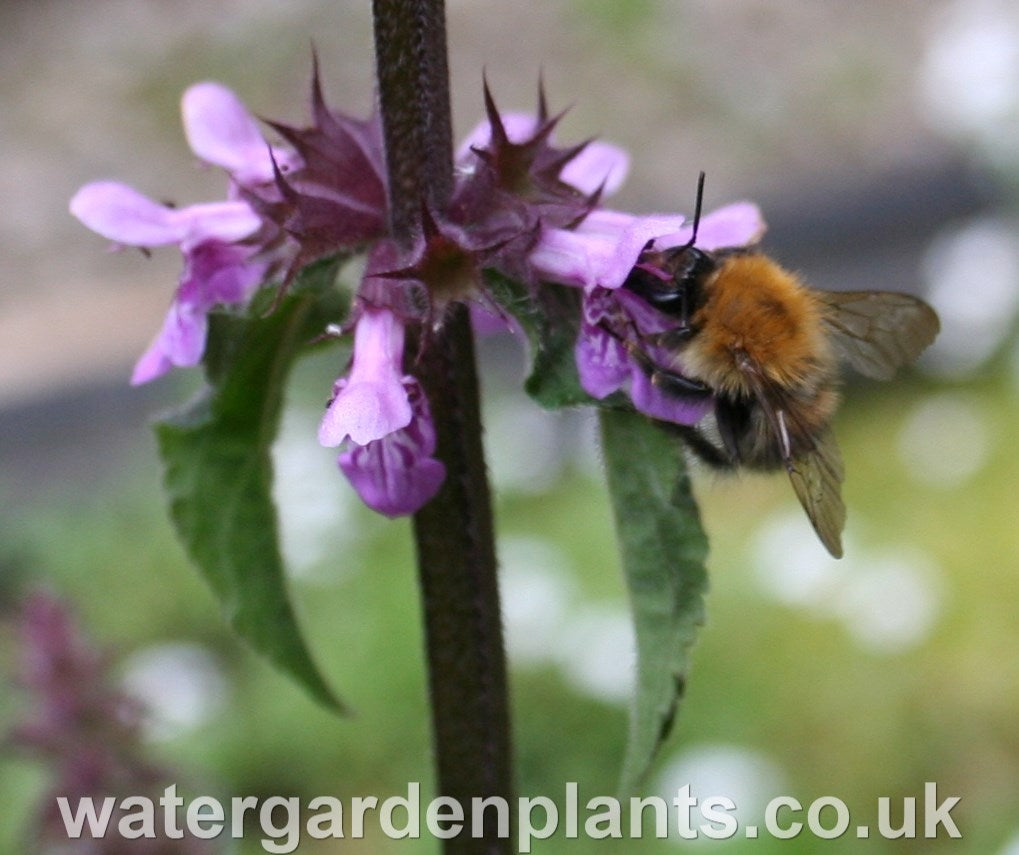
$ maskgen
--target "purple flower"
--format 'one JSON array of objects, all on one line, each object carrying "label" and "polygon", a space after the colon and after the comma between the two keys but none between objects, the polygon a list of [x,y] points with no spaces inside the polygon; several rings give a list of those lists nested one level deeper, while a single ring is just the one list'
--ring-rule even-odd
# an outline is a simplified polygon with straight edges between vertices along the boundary
[{"label": "purple flower", "polygon": [[268,267],[268,262],[252,260],[252,248],[207,240],[185,254],[184,268],[176,294],[159,333],[136,364],[131,380],[132,385],[139,385],[163,375],[173,367],[190,367],[200,363],[204,351],[208,325],[207,314],[217,305],[234,306],[244,305],[263,280]]},{"label": "purple flower", "polygon": [[155,379],[174,366],[193,366],[200,361],[204,349],[208,312],[217,305],[243,305],[262,280],[268,267],[267,261],[254,259],[255,247],[237,243],[258,231],[263,223],[248,204],[240,200],[200,204],[178,209],[161,205],[125,185],[114,182],[96,182],[82,187],[71,200],[70,211],[87,226],[118,244],[146,248],[177,243],[184,257],[184,268],[177,291],[161,330],[135,366],[131,382],[136,385]]},{"label": "purple flower", "polygon": [[325,446],[347,445],[339,458],[339,465],[365,503],[372,508],[390,517],[413,513],[434,496],[444,479],[445,467],[431,457],[435,450],[435,434],[426,398],[417,381],[402,371],[404,332],[403,322],[389,309],[363,307],[355,328],[353,361],[348,377],[339,379],[334,386],[334,395],[319,428],[319,442]]},{"label": "purple flower", "polygon": [[[602,399],[622,388],[626,389],[636,409],[654,418],[684,424],[695,424],[711,410],[711,399],[682,398],[665,393],[650,381],[646,364],[633,354],[624,342],[633,340],[634,333],[643,334],[664,331],[667,327],[650,316],[665,317],[628,292],[595,287],[583,299],[581,332],[575,347],[575,357],[582,388],[595,398]],[[675,370],[674,360],[661,357],[656,362]],[[647,325],[637,319],[646,316],[653,322]],[[646,354],[649,346],[643,345]]]},{"label": "purple flower", "polygon": [[[581,387],[598,400],[625,388],[636,409],[655,418],[685,424],[694,424],[710,411],[711,399],[668,395],[650,381],[648,361],[666,371],[682,373],[679,359],[650,343],[655,335],[676,326],[675,320],[659,312],[635,294],[621,288],[649,242],[659,250],[687,244],[693,227],[680,215],[656,215],[641,217],[613,211],[597,210],[573,229],[545,228],[528,261],[539,279],[583,287],[581,332],[574,350]],[[758,240],[765,228],[757,207],[749,203],[735,203],[702,217],[698,231],[698,247],[706,250],[745,245]],[[632,352],[639,341],[640,355]]]},{"label": "purple flower", "polygon": [[436,447],[436,437],[426,396],[417,381],[408,376],[402,379],[413,416],[407,425],[365,445],[351,444],[339,457],[338,464],[365,504],[376,511],[390,517],[412,514],[433,498],[445,479],[445,465],[432,457]]},{"label": "purple flower", "polygon": [[70,211],[89,228],[118,244],[145,247],[178,244],[184,252],[200,243],[211,240],[230,243],[252,235],[261,225],[261,219],[242,200],[198,204],[179,209],[159,204],[124,184],[111,181],[100,181],[84,185],[70,201]]}]

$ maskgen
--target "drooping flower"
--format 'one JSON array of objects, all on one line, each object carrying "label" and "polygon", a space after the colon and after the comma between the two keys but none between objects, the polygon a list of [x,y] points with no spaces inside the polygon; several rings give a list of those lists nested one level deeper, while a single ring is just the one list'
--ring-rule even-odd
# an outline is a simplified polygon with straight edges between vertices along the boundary
[{"label": "drooping flower", "polygon": [[414,377],[404,376],[403,385],[413,414],[407,425],[365,445],[351,442],[337,462],[365,504],[378,512],[390,517],[412,514],[433,498],[445,479],[445,466],[433,457],[436,449],[436,436],[426,396]]},{"label": "drooping flower", "polygon": [[354,332],[354,354],[349,374],[335,382],[332,399],[319,427],[319,441],[324,447],[345,446],[337,462],[365,503],[379,512],[392,517],[412,513],[433,497],[444,479],[444,465],[432,458],[435,448],[435,432],[426,398],[416,379],[404,373],[402,368],[405,335],[403,323],[391,309],[365,305],[360,309]]}]

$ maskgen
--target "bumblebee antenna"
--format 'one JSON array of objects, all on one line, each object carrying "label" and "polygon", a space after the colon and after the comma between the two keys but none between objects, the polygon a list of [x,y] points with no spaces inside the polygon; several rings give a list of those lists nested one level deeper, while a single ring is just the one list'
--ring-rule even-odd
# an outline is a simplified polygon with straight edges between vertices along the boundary
[{"label": "bumblebee antenna", "polygon": [[699,174],[697,189],[694,215],[692,236],[688,242],[683,248],[689,248],[693,247],[696,241],[701,215],[705,174],[702,170]]}]

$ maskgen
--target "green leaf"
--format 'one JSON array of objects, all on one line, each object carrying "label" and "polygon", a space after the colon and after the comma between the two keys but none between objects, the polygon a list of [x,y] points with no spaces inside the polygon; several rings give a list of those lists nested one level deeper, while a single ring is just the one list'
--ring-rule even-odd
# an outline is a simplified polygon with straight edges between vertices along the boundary
[{"label": "green leaf", "polygon": [[574,353],[581,317],[581,294],[578,288],[543,282],[540,288],[530,288],[492,269],[485,269],[486,285],[497,302],[517,320],[529,340],[532,354],[530,374],[525,383],[527,393],[545,408],[552,409],[595,402],[580,386]]},{"label": "green leaf", "polygon": [[195,401],[155,424],[172,518],[190,556],[212,588],[233,628],[276,666],[297,680],[318,701],[340,712],[343,706],[323,680],[303,641],[287,594],[272,487],[271,447],[278,428],[286,378],[296,358],[306,350],[307,343],[321,333],[327,323],[338,321],[344,313],[343,296],[333,287],[340,260],[334,259],[307,267],[275,310],[266,316],[262,299],[245,316],[222,314],[212,315],[204,363],[209,384]]},{"label": "green leaf", "polygon": [[622,775],[622,792],[632,793],[640,783],[670,731],[685,688],[691,648],[704,617],[704,596],[707,586],[706,560],[707,542],[685,468],[682,451],[676,439],[639,413],[605,409],[600,412],[603,451],[623,564],[634,620],[637,645],[637,690],[631,707],[630,728]]}]

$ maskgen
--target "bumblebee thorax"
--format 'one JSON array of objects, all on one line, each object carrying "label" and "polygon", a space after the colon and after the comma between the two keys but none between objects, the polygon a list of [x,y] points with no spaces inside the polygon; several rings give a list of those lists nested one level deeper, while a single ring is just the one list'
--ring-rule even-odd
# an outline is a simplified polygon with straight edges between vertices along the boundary
[{"label": "bumblebee thorax", "polygon": [[834,359],[822,324],[821,309],[815,297],[796,277],[762,254],[745,254],[725,258],[704,283],[704,301],[692,319],[697,332],[684,352],[684,371],[719,391],[740,395],[750,395],[747,371],[760,371],[769,382],[789,387],[819,384],[828,380],[834,368]]}]

